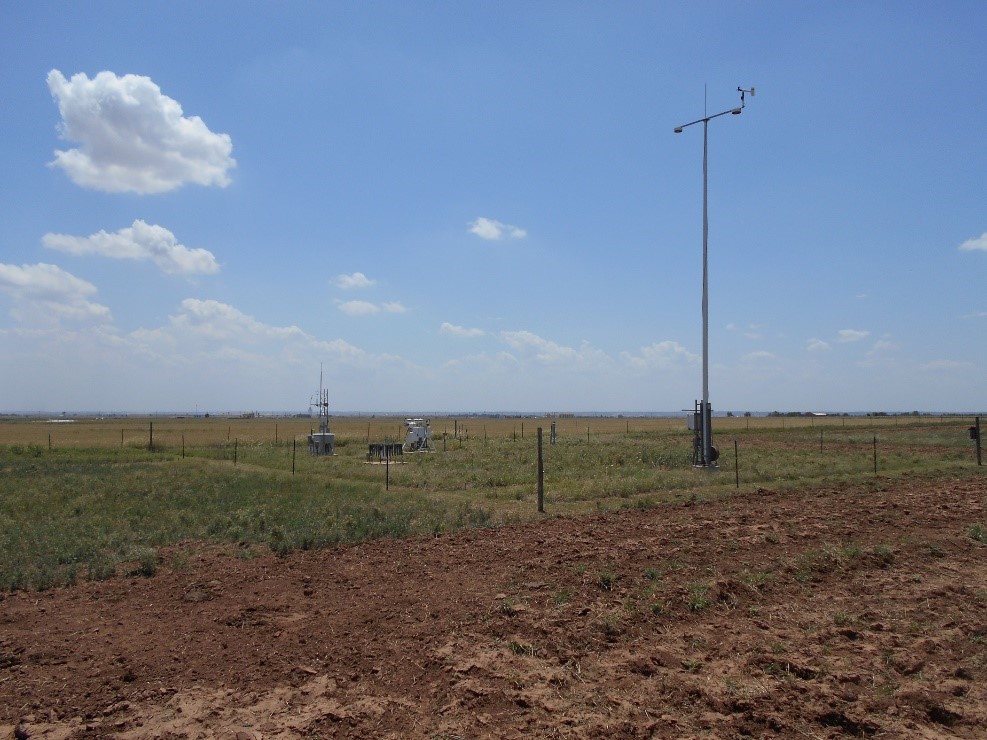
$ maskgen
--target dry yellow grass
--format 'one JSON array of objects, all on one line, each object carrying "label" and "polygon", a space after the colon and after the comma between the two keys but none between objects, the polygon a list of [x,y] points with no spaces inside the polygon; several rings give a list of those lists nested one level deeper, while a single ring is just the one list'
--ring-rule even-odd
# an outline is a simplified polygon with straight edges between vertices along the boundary
[{"label": "dry yellow grass", "polygon": [[[273,417],[240,418],[223,416],[199,417],[168,416],[138,417],[121,416],[101,418],[79,417],[70,423],[39,418],[0,418],[0,445],[32,445],[68,447],[146,446],[153,432],[154,443],[173,447],[180,446],[183,438],[189,447],[239,441],[247,443],[282,442],[295,438],[300,440],[318,425],[317,418]],[[677,417],[583,417],[567,418],[533,417],[431,416],[433,433],[439,440],[444,432],[451,438],[455,433],[472,438],[534,437],[539,426],[548,434],[553,420],[560,436],[575,437],[598,434],[667,432],[685,429],[685,415]],[[902,416],[752,417],[715,417],[713,424],[715,433],[722,434],[744,431],[809,429],[880,430],[919,423],[926,424],[939,418]],[[331,417],[330,426],[337,438],[359,441],[403,440],[404,417],[390,416]]]}]

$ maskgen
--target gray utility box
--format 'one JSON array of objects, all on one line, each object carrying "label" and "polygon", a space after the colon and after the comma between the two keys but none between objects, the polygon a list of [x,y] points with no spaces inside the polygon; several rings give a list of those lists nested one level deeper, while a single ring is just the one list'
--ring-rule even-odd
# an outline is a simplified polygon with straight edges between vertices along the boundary
[{"label": "gray utility box", "polygon": [[334,434],[329,432],[320,432],[316,433],[312,432],[308,437],[309,449],[311,454],[319,456],[334,454]]}]

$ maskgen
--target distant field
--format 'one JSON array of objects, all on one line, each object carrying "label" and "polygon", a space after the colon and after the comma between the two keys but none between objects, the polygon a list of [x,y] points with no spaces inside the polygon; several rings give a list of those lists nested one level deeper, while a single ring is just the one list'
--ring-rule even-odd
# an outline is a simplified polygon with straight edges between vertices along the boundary
[{"label": "distant field", "polygon": [[208,541],[233,543],[243,558],[264,546],[280,553],[376,538],[490,525],[539,517],[536,508],[536,428],[543,427],[546,514],[568,515],[630,507],[648,508],[676,501],[729,495],[737,489],[802,487],[874,477],[910,474],[977,474],[975,449],[967,433],[972,417],[735,417],[714,419],[714,442],[721,450],[719,473],[691,469],[691,437],[682,418],[567,418],[557,420],[557,445],[549,444],[550,418],[432,418],[435,453],[404,455],[398,465],[368,465],[366,443],[402,439],[404,419],[391,417],[332,418],[330,427],[336,436],[336,455],[329,459],[309,457],[305,437],[318,420],[296,418],[108,418],[59,423],[19,418],[0,422],[0,589],[40,588],[121,573],[154,573],[161,546]]},{"label": "distant field", "polygon": [[[171,446],[180,445],[183,434],[188,445],[219,443],[239,439],[245,442],[281,442],[296,437],[300,440],[318,425],[317,418],[259,417],[247,418],[216,416],[208,417],[156,416],[151,418],[137,417],[78,418],[71,421],[24,417],[0,418],[0,445],[33,444],[47,445],[50,437],[55,446],[110,447],[146,444],[153,427],[154,442]],[[582,417],[557,419],[530,417],[431,417],[433,432],[440,440],[443,433],[452,436],[455,432],[475,438],[532,437],[540,425],[547,434],[553,420],[560,436],[585,437],[586,432],[602,434],[639,433],[685,433],[685,413],[680,417]],[[975,421],[972,417],[948,416],[834,416],[816,417],[756,416],[716,417],[713,422],[714,435],[730,437],[748,431],[793,430],[840,430],[881,432],[895,430],[966,428]],[[403,416],[360,417],[331,417],[331,429],[339,439],[379,441],[403,436]]]}]

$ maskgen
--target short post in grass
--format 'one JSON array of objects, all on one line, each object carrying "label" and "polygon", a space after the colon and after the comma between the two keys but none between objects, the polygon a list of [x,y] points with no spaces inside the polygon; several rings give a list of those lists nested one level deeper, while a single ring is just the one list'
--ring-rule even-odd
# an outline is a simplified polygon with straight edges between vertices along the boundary
[{"label": "short post in grass", "polygon": [[149,441],[148,450],[153,452],[153,421],[149,423]]},{"label": "short post in grass", "polygon": [[237,464],[238,442],[238,438],[234,440],[234,452],[233,463],[235,467]]},{"label": "short post in grass", "polygon": [[980,417],[978,416],[976,419],[976,425],[977,438],[976,442],[977,446],[977,456],[978,466],[982,466],[982,456],[981,433]]},{"label": "short post in grass", "polygon": [[295,473],[296,454],[297,444],[297,439],[292,439],[292,475],[296,474]]},{"label": "short post in grass", "polygon": [[182,445],[182,458],[184,461],[185,457],[185,439],[184,434],[181,435]]},{"label": "short post in grass", "polygon": [[736,439],[734,439],[735,455],[735,476],[736,488],[739,489],[739,458],[738,443]]},{"label": "short post in grass", "polygon": [[120,437],[121,437],[120,445],[122,449],[124,445],[124,431],[125,430],[121,429]]},{"label": "short post in grass", "polygon": [[384,457],[385,455],[385,491],[389,490],[389,470],[390,444],[385,444]]},{"label": "short post in grass", "polygon": [[874,474],[876,475],[878,471],[877,448],[877,440],[876,433],[873,437],[873,466]]},{"label": "short post in grass", "polygon": [[52,448],[52,444],[51,435],[49,432],[48,437],[48,449],[50,452]]},{"label": "short post in grass", "polygon": [[544,467],[543,456],[542,433],[542,428],[538,426],[537,431],[537,490],[538,512],[544,514]]},{"label": "short post in grass", "polygon": [[980,416],[975,418],[975,425],[969,428],[969,434],[975,445],[977,462],[978,466],[982,466],[982,445]]}]

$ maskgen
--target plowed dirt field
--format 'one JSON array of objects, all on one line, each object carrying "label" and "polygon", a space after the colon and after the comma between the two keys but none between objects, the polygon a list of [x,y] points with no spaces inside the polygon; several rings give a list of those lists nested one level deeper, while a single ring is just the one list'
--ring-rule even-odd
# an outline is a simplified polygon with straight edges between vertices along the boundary
[{"label": "plowed dirt field", "polygon": [[193,554],[182,562],[163,551],[156,575],[118,578],[42,592],[0,595],[0,738],[75,738],[518,737],[987,737],[987,477],[875,479],[865,484],[786,492],[759,491],[717,500],[496,528],[288,555],[244,558],[236,546],[187,545]]}]

